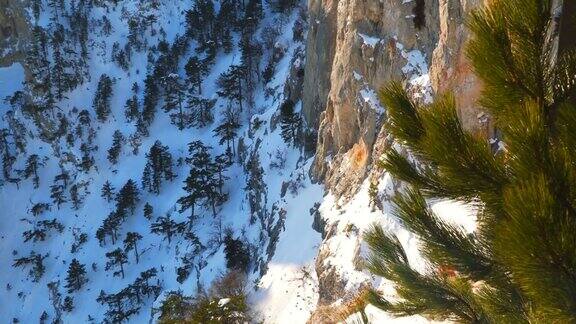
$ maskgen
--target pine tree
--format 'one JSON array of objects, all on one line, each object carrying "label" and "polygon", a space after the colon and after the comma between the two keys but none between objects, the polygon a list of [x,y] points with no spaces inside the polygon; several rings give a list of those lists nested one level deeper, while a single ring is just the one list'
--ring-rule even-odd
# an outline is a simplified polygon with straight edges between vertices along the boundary
[{"label": "pine tree", "polygon": [[237,130],[240,126],[238,120],[238,116],[230,108],[226,112],[224,119],[220,125],[214,129],[215,136],[217,136],[220,138],[219,143],[221,145],[226,143],[228,149],[232,149],[234,155],[234,140],[237,136]]},{"label": "pine tree", "polygon": [[[576,58],[573,50],[554,51],[558,19],[551,16],[553,2],[534,0],[495,0],[470,15],[468,25],[474,36],[467,47],[467,54],[484,88],[479,103],[490,113],[506,144],[505,149],[494,154],[485,140],[464,130],[458,118],[454,98],[449,95],[440,96],[433,104],[424,107],[412,100],[400,84],[394,83],[381,90],[381,98],[390,118],[389,131],[400,143],[404,143],[418,162],[418,167],[394,149],[383,159],[383,167],[410,186],[394,197],[395,214],[409,230],[418,235],[420,250],[430,268],[423,274],[411,266],[400,240],[377,225],[365,236],[372,252],[367,264],[372,273],[383,277],[394,283],[398,297],[391,301],[373,290],[369,295],[369,303],[397,316],[420,314],[435,320],[447,320],[465,323],[568,323],[576,320],[576,212],[573,196],[576,186],[574,178],[576,110],[574,106]],[[430,209],[426,198],[458,200],[478,205],[477,230],[470,234],[436,216]]]},{"label": "pine tree", "polygon": [[192,56],[190,58],[185,66],[185,70],[187,78],[187,82],[191,85],[190,92],[200,94],[202,93],[202,79],[206,74],[208,72],[207,68],[200,60],[197,56]]},{"label": "pine tree", "polygon": [[247,272],[250,264],[250,255],[249,251],[247,247],[242,240],[238,239],[234,239],[230,231],[226,233],[224,240],[224,250],[226,258],[226,265],[228,269],[238,270],[243,272]]},{"label": "pine tree", "polygon": [[199,97],[193,94],[188,94],[187,103],[187,109],[190,110],[191,125],[202,128],[210,124],[214,119],[212,111],[216,103],[217,99],[208,99]]},{"label": "pine tree", "polygon": [[147,128],[147,127],[151,125],[154,120],[156,111],[156,106],[158,102],[159,98],[159,90],[155,78],[153,74],[149,73],[146,77],[144,84],[145,85],[144,92],[143,108],[142,115],[142,119],[143,127]]},{"label": "pine tree", "polygon": [[260,163],[260,159],[257,150],[254,150],[251,155],[247,165],[248,172],[249,174],[246,185],[245,190],[251,213],[250,222],[252,225],[257,219],[262,220],[266,211],[267,187],[263,180],[264,171]]},{"label": "pine tree", "polygon": [[128,209],[130,209],[133,215],[136,205],[139,200],[139,192],[136,183],[130,178],[123,187],[119,191],[116,197],[117,207],[118,212],[124,213]]},{"label": "pine tree", "polygon": [[87,282],[85,266],[78,261],[77,259],[73,259],[70,264],[67,274],[66,281],[67,283],[64,288],[68,288],[68,293],[72,293],[72,292],[80,290],[85,283]]},{"label": "pine tree", "polygon": [[189,229],[192,226],[195,215],[195,207],[197,203],[201,200],[204,195],[203,191],[203,187],[204,183],[202,182],[203,178],[202,174],[200,173],[198,169],[193,167],[184,182],[185,185],[182,189],[186,190],[186,195],[178,199],[177,203],[181,206],[179,211],[181,213],[189,209],[191,210],[191,214],[188,218]]},{"label": "pine tree", "polygon": [[[169,113],[173,124],[176,124],[180,130],[182,130],[189,125],[189,118],[184,109],[185,89],[179,78],[178,74],[172,73],[165,78],[163,83],[164,87],[164,106],[163,108],[165,112]],[[172,113],[175,109],[176,113]]]},{"label": "pine tree", "polygon": [[29,265],[33,265],[29,272],[29,274],[33,279],[34,282],[38,282],[43,275],[45,271],[45,267],[42,261],[49,256],[45,255],[37,254],[36,252],[32,251],[29,256],[25,257],[21,257],[14,260],[13,267],[24,267]]},{"label": "pine tree", "polygon": [[142,237],[139,233],[135,232],[128,232],[124,241],[124,250],[127,252],[131,250],[134,250],[137,265],[139,262],[139,255],[137,247],[137,242],[142,239]]},{"label": "pine tree", "polygon": [[72,297],[70,296],[66,296],[64,299],[62,306],[62,310],[66,311],[67,312],[72,312],[74,308],[74,302]]},{"label": "pine tree", "polygon": [[144,216],[146,219],[151,220],[153,216],[153,209],[152,205],[151,205],[147,202],[144,206],[143,210]]},{"label": "pine tree", "polygon": [[185,224],[176,222],[172,219],[170,214],[168,214],[164,217],[160,216],[155,223],[151,223],[151,233],[164,235],[167,240],[169,245],[171,243],[171,239],[174,235],[183,233],[185,229]]},{"label": "pine tree", "polygon": [[199,41],[202,41],[211,36],[213,32],[214,23],[215,19],[215,14],[214,3],[210,0],[198,0],[192,9],[187,11],[186,16],[187,26],[188,28],[187,33],[191,36]]},{"label": "pine tree", "polygon": [[122,146],[125,140],[124,135],[118,130],[116,130],[113,134],[113,140],[112,145],[108,151],[108,155],[107,157],[111,164],[116,164],[118,161],[118,159],[122,149]]},{"label": "pine tree", "polygon": [[93,107],[96,113],[97,117],[101,122],[105,122],[111,112],[110,104],[110,100],[112,96],[112,80],[105,74],[101,74],[98,84],[93,102]]},{"label": "pine tree", "polygon": [[150,149],[149,153],[146,154],[147,162],[143,172],[142,183],[142,187],[150,192],[158,194],[160,193],[160,186],[163,179],[171,181],[175,178],[175,176],[172,170],[172,157],[167,146],[163,146],[160,141],[156,141]]},{"label": "pine tree", "polygon": [[70,188],[69,193],[70,191],[70,200],[72,204],[72,208],[75,210],[78,210],[83,201],[83,197],[81,196],[80,195],[79,188],[78,184],[73,184]]},{"label": "pine tree", "polygon": [[50,186],[51,192],[50,198],[51,197],[54,204],[56,204],[58,209],[60,209],[61,204],[65,203],[67,200],[65,196],[65,189],[66,189],[64,185],[57,183],[54,184]]},{"label": "pine tree", "polygon": [[231,103],[235,101],[238,105],[240,111],[242,111],[243,107],[242,103],[244,99],[244,89],[243,91],[245,77],[246,79],[247,72],[244,66],[236,65],[231,65],[227,71],[222,73],[217,80],[217,84],[219,88],[217,92],[218,95],[225,98],[228,98]]},{"label": "pine tree", "polygon": [[132,122],[136,121],[140,118],[139,107],[138,99],[137,95],[134,94],[131,98],[127,99],[127,100],[125,104],[125,117],[127,121],[128,122]]},{"label": "pine tree", "polygon": [[283,138],[286,143],[290,143],[291,142],[295,144],[298,142],[298,138],[301,125],[301,119],[300,114],[294,111],[294,102],[289,99],[285,100],[280,108],[281,116],[281,133]]},{"label": "pine tree", "polygon": [[116,249],[110,252],[106,253],[106,257],[109,259],[106,264],[105,269],[107,271],[113,268],[119,267],[121,271],[116,271],[112,274],[115,276],[120,275],[123,279],[125,274],[124,271],[124,266],[128,261],[126,254],[119,248]]},{"label": "pine tree", "polygon": [[101,197],[105,199],[108,203],[114,200],[115,195],[114,191],[115,189],[109,181],[107,180],[102,187],[101,192]]},{"label": "pine tree", "polygon": [[23,171],[23,175],[26,180],[32,176],[33,178],[34,188],[38,189],[39,185],[39,181],[40,181],[38,174],[38,169],[40,165],[44,165],[39,161],[39,156],[35,154],[31,154],[28,158],[26,162],[25,168]]}]

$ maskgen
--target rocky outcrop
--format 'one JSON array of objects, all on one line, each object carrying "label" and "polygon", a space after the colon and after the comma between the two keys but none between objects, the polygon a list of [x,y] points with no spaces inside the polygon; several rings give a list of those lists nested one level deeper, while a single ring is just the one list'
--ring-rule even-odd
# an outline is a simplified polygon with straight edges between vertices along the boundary
[{"label": "rocky outcrop", "polygon": [[[319,130],[315,161],[311,171],[316,180],[324,182],[327,190],[344,202],[354,194],[367,177],[376,181],[383,171],[373,166],[379,157],[387,151],[394,142],[385,130],[386,108],[380,105],[377,94],[378,88],[393,80],[402,80],[417,99],[428,102],[432,93],[454,92],[457,99],[459,114],[466,128],[487,136],[493,136],[489,117],[477,108],[476,102],[481,90],[481,84],[473,74],[466,58],[464,48],[469,35],[464,24],[464,18],[481,0],[309,0],[310,26],[307,43],[303,96],[303,110],[308,126]],[[330,250],[328,242],[338,229],[334,222],[317,220],[315,214],[315,225],[322,224],[323,241],[316,263],[320,291],[319,306],[326,305],[338,300],[346,294],[346,280],[331,263],[325,261],[340,252]],[[423,10],[419,12],[414,8],[423,4]]]},{"label": "rocky outcrop", "polygon": [[480,110],[476,103],[481,91],[481,84],[479,80],[474,74],[465,54],[465,43],[470,36],[464,24],[464,19],[469,12],[480,4],[482,0],[464,0],[460,1],[450,0],[439,0],[439,38],[438,43],[433,53],[430,74],[431,83],[436,93],[443,93],[447,91],[452,91],[456,100],[460,119],[465,128],[489,138],[493,136],[493,129],[488,115]]},{"label": "rocky outcrop", "polygon": [[385,109],[379,105],[376,93],[377,89],[390,80],[406,78],[410,72],[406,70],[407,54],[412,49],[421,49],[429,62],[438,37],[438,2],[427,0],[424,7],[425,24],[418,30],[414,22],[414,10],[415,2],[394,0],[376,1],[345,0],[321,2],[314,0],[310,3],[310,30],[308,36],[307,61],[304,82],[303,109],[308,125],[318,125],[318,141],[316,159],[313,170],[316,180],[324,181],[329,189],[339,195],[350,194],[365,177],[373,162],[372,150],[385,118]]},{"label": "rocky outcrop", "polygon": [[0,67],[4,66],[8,66],[15,62],[23,59],[24,53],[30,34],[30,29],[29,20],[27,16],[26,8],[28,0],[0,0]]}]

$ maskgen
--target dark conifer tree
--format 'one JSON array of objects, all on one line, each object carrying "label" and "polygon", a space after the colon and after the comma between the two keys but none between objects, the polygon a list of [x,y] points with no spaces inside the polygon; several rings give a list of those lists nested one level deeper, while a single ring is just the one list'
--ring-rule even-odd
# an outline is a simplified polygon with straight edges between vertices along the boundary
[{"label": "dark conifer tree", "polygon": [[[482,82],[483,90],[479,103],[490,113],[506,144],[504,151],[493,152],[486,139],[465,130],[459,120],[454,96],[441,95],[429,106],[418,105],[398,82],[388,85],[380,93],[390,121],[388,129],[398,142],[406,144],[414,160],[393,149],[384,158],[382,167],[409,185],[394,196],[395,214],[407,229],[419,237],[419,250],[426,260],[427,268],[425,273],[414,269],[399,239],[377,225],[367,233],[366,239],[372,251],[367,264],[372,273],[392,281],[398,296],[391,299],[374,290],[367,296],[370,303],[396,316],[419,314],[431,319],[470,323],[568,323],[576,320],[576,273],[576,210],[572,192],[576,190],[575,166],[576,120],[575,93],[576,58],[573,51],[555,51],[559,21],[563,22],[570,16],[556,17],[552,1],[526,0],[494,0],[469,15],[468,27],[474,36],[468,44],[467,54],[475,72]],[[476,231],[469,233],[439,217],[431,210],[428,199],[449,199],[472,203],[478,207]]]},{"label": "dark conifer tree", "polygon": [[156,141],[150,149],[149,153],[146,154],[147,162],[143,172],[142,183],[143,188],[151,192],[158,194],[160,193],[160,187],[162,180],[172,181],[175,177],[172,169],[173,165],[172,161],[172,157],[167,146],[163,146],[160,141]]},{"label": "dark conifer tree", "polygon": [[266,211],[267,187],[263,179],[264,171],[261,165],[259,155],[257,150],[254,150],[251,154],[247,165],[247,169],[249,174],[246,185],[245,190],[251,213],[250,222],[254,223],[256,219],[263,220]]},{"label": "dark conifer tree", "polygon": [[156,221],[156,222],[151,224],[151,233],[160,235],[164,235],[167,240],[169,245],[171,243],[171,239],[174,235],[181,234],[185,231],[185,224],[176,222],[172,219],[170,214],[168,214],[164,217],[160,216]]},{"label": "dark conifer tree", "polygon": [[137,265],[139,262],[139,256],[138,249],[137,245],[138,241],[142,239],[142,237],[139,233],[135,232],[128,232],[124,241],[124,248],[125,252],[129,252],[130,250],[134,250],[135,257]]},{"label": "dark conifer tree", "polygon": [[169,113],[173,124],[176,124],[181,131],[190,124],[189,118],[184,109],[185,93],[185,89],[179,78],[178,74],[172,73],[165,78],[163,83],[164,87],[164,106],[163,108],[165,112]]},{"label": "dark conifer tree", "polygon": [[207,68],[201,61],[197,56],[192,56],[190,58],[185,66],[186,75],[187,77],[187,81],[191,86],[191,92],[197,91],[197,95],[202,93],[202,79],[206,74],[208,72]]},{"label": "dark conifer tree", "polygon": [[83,198],[80,194],[78,184],[73,184],[70,188],[69,193],[70,191],[70,200],[72,204],[72,208],[75,210],[79,210],[81,203],[82,205]]},{"label": "dark conifer tree", "polygon": [[153,209],[152,205],[151,205],[147,202],[144,206],[143,210],[144,216],[146,219],[151,220],[153,216]]},{"label": "dark conifer tree", "polygon": [[110,101],[112,94],[112,80],[106,74],[102,74],[100,77],[93,102],[93,107],[96,113],[97,117],[101,122],[105,122],[111,112]]},{"label": "dark conifer tree", "polygon": [[234,140],[237,136],[237,130],[241,125],[237,122],[238,117],[230,108],[226,112],[225,118],[219,126],[214,129],[215,135],[220,138],[219,143],[221,145],[226,143],[228,149],[232,149],[233,155],[235,151],[234,146]]},{"label": "dark conifer tree", "polygon": [[63,310],[68,313],[73,311],[74,307],[74,302],[72,297],[70,296],[66,296],[62,304],[62,310]]},{"label": "dark conifer tree", "polygon": [[187,108],[190,112],[191,124],[194,126],[202,128],[210,124],[214,119],[212,111],[216,103],[216,99],[207,99],[199,97],[193,94],[189,94],[187,100]]},{"label": "dark conifer tree", "polygon": [[68,288],[68,293],[72,293],[72,292],[80,290],[85,283],[87,282],[85,266],[78,261],[77,259],[73,259],[70,264],[67,274],[66,281],[67,283],[64,288]]},{"label": "dark conifer tree", "polygon": [[116,249],[110,252],[106,253],[106,258],[107,256],[108,260],[106,264],[105,269],[107,271],[111,269],[119,267],[121,269],[118,271],[116,271],[112,274],[115,276],[120,275],[123,279],[125,275],[124,270],[124,266],[128,261],[126,254],[119,248]]},{"label": "dark conifer tree", "polygon": [[143,124],[146,128],[151,125],[154,120],[156,111],[156,106],[158,102],[159,98],[159,91],[157,83],[153,74],[149,73],[146,77],[144,84],[144,96],[143,105],[142,118]]},{"label": "dark conifer tree", "polygon": [[189,209],[191,210],[191,215],[187,218],[189,218],[189,227],[191,227],[193,223],[195,216],[195,207],[198,202],[202,199],[204,195],[203,190],[204,183],[203,182],[203,176],[197,168],[192,167],[188,176],[184,182],[185,186],[182,188],[186,191],[186,195],[178,199],[177,203],[181,206],[179,210],[181,213]]},{"label": "dark conifer tree", "polygon": [[219,96],[227,98],[231,103],[236,102],[241,112],[243,109],[242,103],[244,99],[244,88],[243,90],[244,83],[247,73],[245,66],[235,65],[231,65],[227,71],[222,73],[217,80],[217,84],[220,89],[216,92]]},{"label": "dark conifer tree", "polygon": [[63,184],[57,183],[55,182],[54,184],[50,186],[51,192],[50,198],[51,197],[54,204],[56,204],[58,209],[60,209],[60,205],[66,202],[67,200],[65,194],[65,187]]},{"label": "dark conifer tree", "polygon": [[188,28],[187,33],[194,38],[201,42],[211,37],[214,31],[215,13],[214,5],[212,0],[198,0],[192,9],[187,11],[186,16],[187,26]]},{"label": "dark conifer tree", "polygon": [[108,151],[108,155],[107,157],[111,164],[116,164],[118,161],[119,156],[122,150],[122,147],[125,140],[124,135],[118,130],[116,130],[113,135],[113,140],[112,145]]},{"label": "dark conifer tree", "polygon": [[108,202],[110,202],[114,200],[115,195],[114,191],[115,189],[109,181],[107,180],[102,187],[101,192],[101,197],[105,199]]},{"label": "dark conifer tree", "polygon": [[138,99],[136,95],[133,95],[131,98],[127,99],[125,106],[125,117],[128,122],[130,122],[137,121],[140,117],[139,110],[139,106]]},{"label": "dark conifer tree", "polygon": [[298,137],[300,132],[301,122],[302,122],[300,114],[294,111],[294,102],[287,98],[282,104],[280,108],[281,124],[281,133],[283,138],[286,143],[291,143],[296,144],[298,141]]},{"label": "dark conifer tree", "polygon": [[38,189],[40,179],[38,175],[38,170],[39,166],[44,165],[39,160],[39,156],[35,154],[31,154],[28,158],[26,162],[25,168],[23,171],[23,177],[26,179],[32,177],[34,185],[34,188]]},{"label": "dark conifer tree", "polygon": [[246,245],[239,239],[234,239],[231,232],[227,232],[225,236],[224,241],[224,250],[226,258],[226,264],[227,268],[244,272],[248,271],[250,264],[250,254],[248,249]]},{"label": "dark conifer tree", "polygon": [[120,212],[127,212],[125,211],[130,208],[132,215],[139,200],[139,192],[135,182],[131,179],[129,179],[124,186],[120,189],[116,198],[117,206],[117,210]]}]

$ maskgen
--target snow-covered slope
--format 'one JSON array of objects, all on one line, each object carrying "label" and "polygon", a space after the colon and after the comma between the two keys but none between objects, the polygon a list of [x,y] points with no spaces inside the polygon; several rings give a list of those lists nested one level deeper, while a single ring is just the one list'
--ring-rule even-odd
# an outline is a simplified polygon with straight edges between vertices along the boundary
[{"label": "snow-covered slope", "polygon": [[[247,286],[256,321],[271,323],[306,323],[320,304],[339,304],[367,283],[393,295],[393,287],[363,270],[360,261],[366,250],[361,234],[374,222],[397,234],[415,266],[425,269],[417,253],[418,239],[403,229],[391,213],[389,200],[397,188],[388,173],[375,170],[357,174],[361,181],[336,192],[310,179],[317,137],[310,138],[301,120],[307,4],[303,1],[280,13],[270,7],[274,1],[236,1],[239,19],[246,25],[234,26],[227,39],[232,45],[226,50],[224,33],[220,33],[213,61],[203,62],[200,98],[214,101],[213,120],[206,125],[179,129],[163,109],[168,99],[167,79],[180,79],[185,89],[195,91],[187,76],[187,63],[193,55],[205,59],[212,40],[188,31],[187,11],[203,1],[155,0],[93,1],[80,0],[44,1],[29,8],[29,21],[47,31],[46,58],[53,92],[58,68],[80,79],[61,94],[48,98],[41,85],[46,84],[30,70],[45,71],[43,63],[24,61],[0,69],[0,102],[0,152],[3,168],[0,177],[0,301],[0,314],[4,320],[25,323],[59,320],[65,323],[113,321],[109,311],[119,307],[130,315],[118,321],[137,323],[154,321],[165,297],[175,290],[190,296],[209,288],[213,281],[228,270],[225,236],[239,240],[250,256]],[[222,173],[221,191],[227,197],[213,208],[210,203],[197,204],[193,221],[189,221],[190,209],[181,210],[180,198],[186,195],[185,182],[191,171],[189,143],[196,141],[204,144],[212,157],[231,157],[232,162]],[[427,101],[432,100],[426,55],[417,49],[407,49],[394,37],[395,62],[415,97]],[[256,63],[253,86],[240,85],[241,90],[251,92],[251,98],[229,100],[222,92],[221,76],[235,66],[247,66],[242,33],[261,45],[261,52],[255,51]],[[130,179],[138,185],[139,199],[132,213],[127,211],[113,234],[97,235],[118,207],[100,195],[106,181],[118,191]],[[167,147],[173,162],[173,180],[162,179],[158,194],[141,187],[148,152],[157,140]],[[371,71],[363,68],[353,72],[355,87],[342,91],[359,105],[369,107],[381,122],[386,110],[378,102],[375,85],[368,83]],[[160,90],[155,116],[149,126],[125,117],[125,103],[135,95],[142,115],[147,81],[150,75]],[[435,213],[463,224],[470,232],[474,227],[473,219],[465,206],[448,202],[432,202]],[[92,105],[103,74],[112,80],[109,117],[102,121]],[[77,291],[67,291],[67,271],[74,258],[85,266],[87,283]],[[170,238],[150,231],[152,224],[165,217],[186,225]],[[226,121],[232,108],[239,124],[229,146],[214,131]],[[57,54],[51,42],[59,37],[59,25],[70,34],[60,46],[63,57],[72,58],[62,68],[55,65]],[[383,38],[353,32],[367,54],[386,43]],[[424,318],[393,319],[369,306],[366,314],[376,322],[424,322]],[[337,169],[350,170],[351,158],[348,154],[332,162],[330,155],[316,161]],[[107,254],[117,249],[125,250],[127,261],[120,269],[109,265]],[[176,57],[174,70],[155,81],[157,62]],[[116,163],[111,162],[109,156],[117,130],[124,136]],[[123,242],[130,231],[142,235],[137,244],[139,259]],[[253,27],[247,10],[259,2],[264,10]],[[299,125],[295,131],[283,120],[288,101],[293,104],[292,122]],[[150,270],[146,293],[133,292],[145,272]],[[370,183],[378,182],[378,207],[370,201]],[[213,1],[215,13],[231,3],[227,0]],[[37,170],[26,172],[31,157],[37,154]],[[197,33],[229,26],[211,26],[211,19]],[[336,188],[344,174],[335,173],[330,181]],[[63,187],[62,203],[58,203],[53,189]],[[66,309],[66,297],[73,298],[73,309]],[[152,214],[145,217],[144,207],[152,205]],[[77,20],[72,11],[87,15]],[[134,29],[133,21],[139,21],[141,30]],[[86,48],[77,45],[84,36]],[[34,229],[38,235],[25,239]],[[52,8],[63,3],[65,10]]]},{"label": "snow-covered slope", "polygon": [[[204,96],[216,99],[213,123],[203,128],[178,129],[158,105],[155,119],[135,154],[129,145],[124,145],[116,165],[107,161],[107,149],[111,146],[114,130],[120,130],[126,138],[138,130],[124,119],[124,104],[131,95],[132,84],[137,82],[142,90],[146,71],[150,71],[149,50],[133,51],[128,69],[124,70],[109,58],[114,42],[126,43],[129,32],[127,16],[155,14],[154,36],[149,30],[145,34],[148,49],[163,38],[169,43],[185,32],[185,13],[194,2],[162,1],[157,8],[150,8],[135,0],[89,9],[90,20],[88,71],[85,82],[65,94],[63,99],[56,102],[58,112],[70,122],[69,130],[79,126],[78,111],[88,109],[95,132],[94,166],[87,171],[81,171],[76,160],[83,156],[80,148],[81,136],[67,143],[63,138],[50,142],[40,136],[40,131],[31,118],[7,102],[0,105],[0,112],[14,111],[13,115],[26,129],[26,148],[20,153],[9,142],[9,148],[16,158],[12,166],[14,178],[22,170],[29,155],[37,153],[42,163],[38,170],[39,184],[37,189],[30,178],[12,182],[3,179],[0,185],[0,265],[0,300],[0,313],[5,320],[14,319],[24,323],[37,322],[45,311],[50,321],[57,318],[65,296],[73,296],[73,311],[61,313],[65,323],[102,322],[108,307],[96,301],[102,290],[107,294],[116,293],[134,282],[143,271],[155,268],[158,274],[152,280],[158,283],[163,293],[179,289],[191,296],[201,287],[207,288],[215,277],[227,270],[221,237],[223,229],[228,228],[250,248],[252,263],[249,283],[257,282],[258,289],[253,298],[264,314],[295,314],[304,322],[315,303],[314,289],[308,291],[307,302],[295,297],[288,304],[280,284],[312,264],[321,236],[311,228],[310,208],[322,198],[322,186],[311,184],[308,175],[311,159],[304,157],[303,149],[283,140],[279,123],[279,106],[284,100],[284,89],[291,70],[298,68],[299,61],[293,56],[303,50],[302,40],[293,40],[293,26],[302,13],[299,7],[285,14],[273,14],[265,4],[263,17],[254,34],[261,39],[274,28],[280,32],[274,40],[275,48],[264,48],[260,72],[278,47],[285,53],[278,62],[272,79],[268,84],[258,83],[254,91],[254,104],[240,114],[238,137],[243,143],[244,157],[237,155],[233,164],[225,172],[226,181],[221,189],[230,196],[213,217],[210,208],[200,207],[192,231],[199,241],[192,241],[179,234],[170,243],[162,236],[150,233],[150,224],[158,217],[170,214],[177,222],[186,221],[189,211],[179,212],[178,198],[184,195],[183,184],[190,167],[181,161],[188,156],[187,143],[198,140],[209,146],[213,156],[224,153],[227,145],[220,145],[212,130],[223,121],[228,100],[217,95],[216,79],[232,64],[240,64],[239,35],[233,34],[234,49],[227,54],[220,50],[202,83]],[[158,195],[142,190],[134,213],[121,225],[117,243],[100,244],[95,236],[104,219],[114,210],[114,202],[108,203],[99,194],[106,180],[118,189],[130,178],[140,184],[148,150],[156,140],[169,147],[174,162],[175,180],[163,182]],[[247,156],[254,150],[264,171],[265,194],[264,219],[253,222],[245,190],[248,179],[246,168]],[[128,252],[128,263],[124,265],[125,277],[114,276],[112,271],[106,271],[106,253],[123,246],[122,241],[126,232],[136,232],[144,236],[137,246],[140,252],[139,263]],[[98,122],[91,107],[100,74],[107,74],[113,81],[110,118],[104,123]],[[52,201],[50,187],[55,176],[64,170],[69,174],[68,188],[74,184],[81,185],[81,202],[76,210],[70,201],[69,192],[65,193],[66,201],[59,208]],[[0,69],[0,94],[5,97],[22,88],[23,72],[18,63],[9,68]],[[86,266],[88,282],[77,292],[68,293],[64,285],[69,264],[74,257]],[[127,320],[136,323],[148,322],[153,316],[153,305],[158,306],[164,294],[145,296],[138,305],[139,311]],[[39,221],[54,219],[62,225],[62,230],[48,230],[44,240],[24,242],[23,232],[36,227]],[[12,267],[15,260],[32,253],[43,256],[44,273],[36,281],[28,272],[34,266]],[[193,270],[182,284],[177,281],[177,268],[182,266],[184,256],[192,261]],[[185,64],[194,51],[197,42],[191,41],[179,63],[178,74],[183,77]],[[105,16],[111,24],[110,36],[100,35],[94,31]],[[34,217],[30,209],[37,203],[50,203],[49,209]],[[49,28],[52,22],[48,9],[39,15],[39,25]],[[147,220],[142,213],[145,202],[153,206],[153,219]],[[85,233],[88,240],[72,253],[72,246]],[[10,118],[5,114],[0,128],[10,128]],[[49,283],[54,283],[60,297],[50,293]],[[267,263],[268,274],[258,283]],[[275,227],[280,238],[270,238]],[[68,8],[77,2],[64,1]],[[65,25],[67,20],[63,15],[59,22]],[[308,312],[301,312],[303,302]]]}]

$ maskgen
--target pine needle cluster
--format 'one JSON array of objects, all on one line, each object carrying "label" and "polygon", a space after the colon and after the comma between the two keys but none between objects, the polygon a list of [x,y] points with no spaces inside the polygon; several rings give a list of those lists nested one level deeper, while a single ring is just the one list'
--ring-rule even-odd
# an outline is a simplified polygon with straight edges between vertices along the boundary
[{"label": "pine needle cluster", "polygon": [[[504,147],[495,154],[484,139],[467,132],[459,122],[454,99],[450,94],[443,95],[430,105],[417,105],[398,83],[392,83],[381,90],[380,96],[389,113],[389,130],[396,139],[407,147],[417,163],[394,150],[384,157],[382,164],[391,174],[409,185],[393,199],[396,215],[408,229],[419,236],[421,253],[429,265],[427,271],[419,272],[412,267],[399,239],[376,226],[365,234],[372,252],[367,262],[370,271],[394,283],[399,299],[387,300],[376,291],[369,293],[369,303],[398,316],[419,314],[431,319],[470,323],[567,323],[576,321],[576,132],[575,80],[576,76],[576,53],[570,50],[557,50],[557,20],[553,15],[553,0],[491,0],[483,8],[473,11],[466,23],[474,36],[467,46],[467,53],[476,74],[483,81],[483,90],[479,104],[490,113],[502,135]],[[476,231],[470,234],[436,216],[429,207],[428,199],[451,199],[475,205],[479,211]],[[562,24],[575,23],[563,18]]]}]

